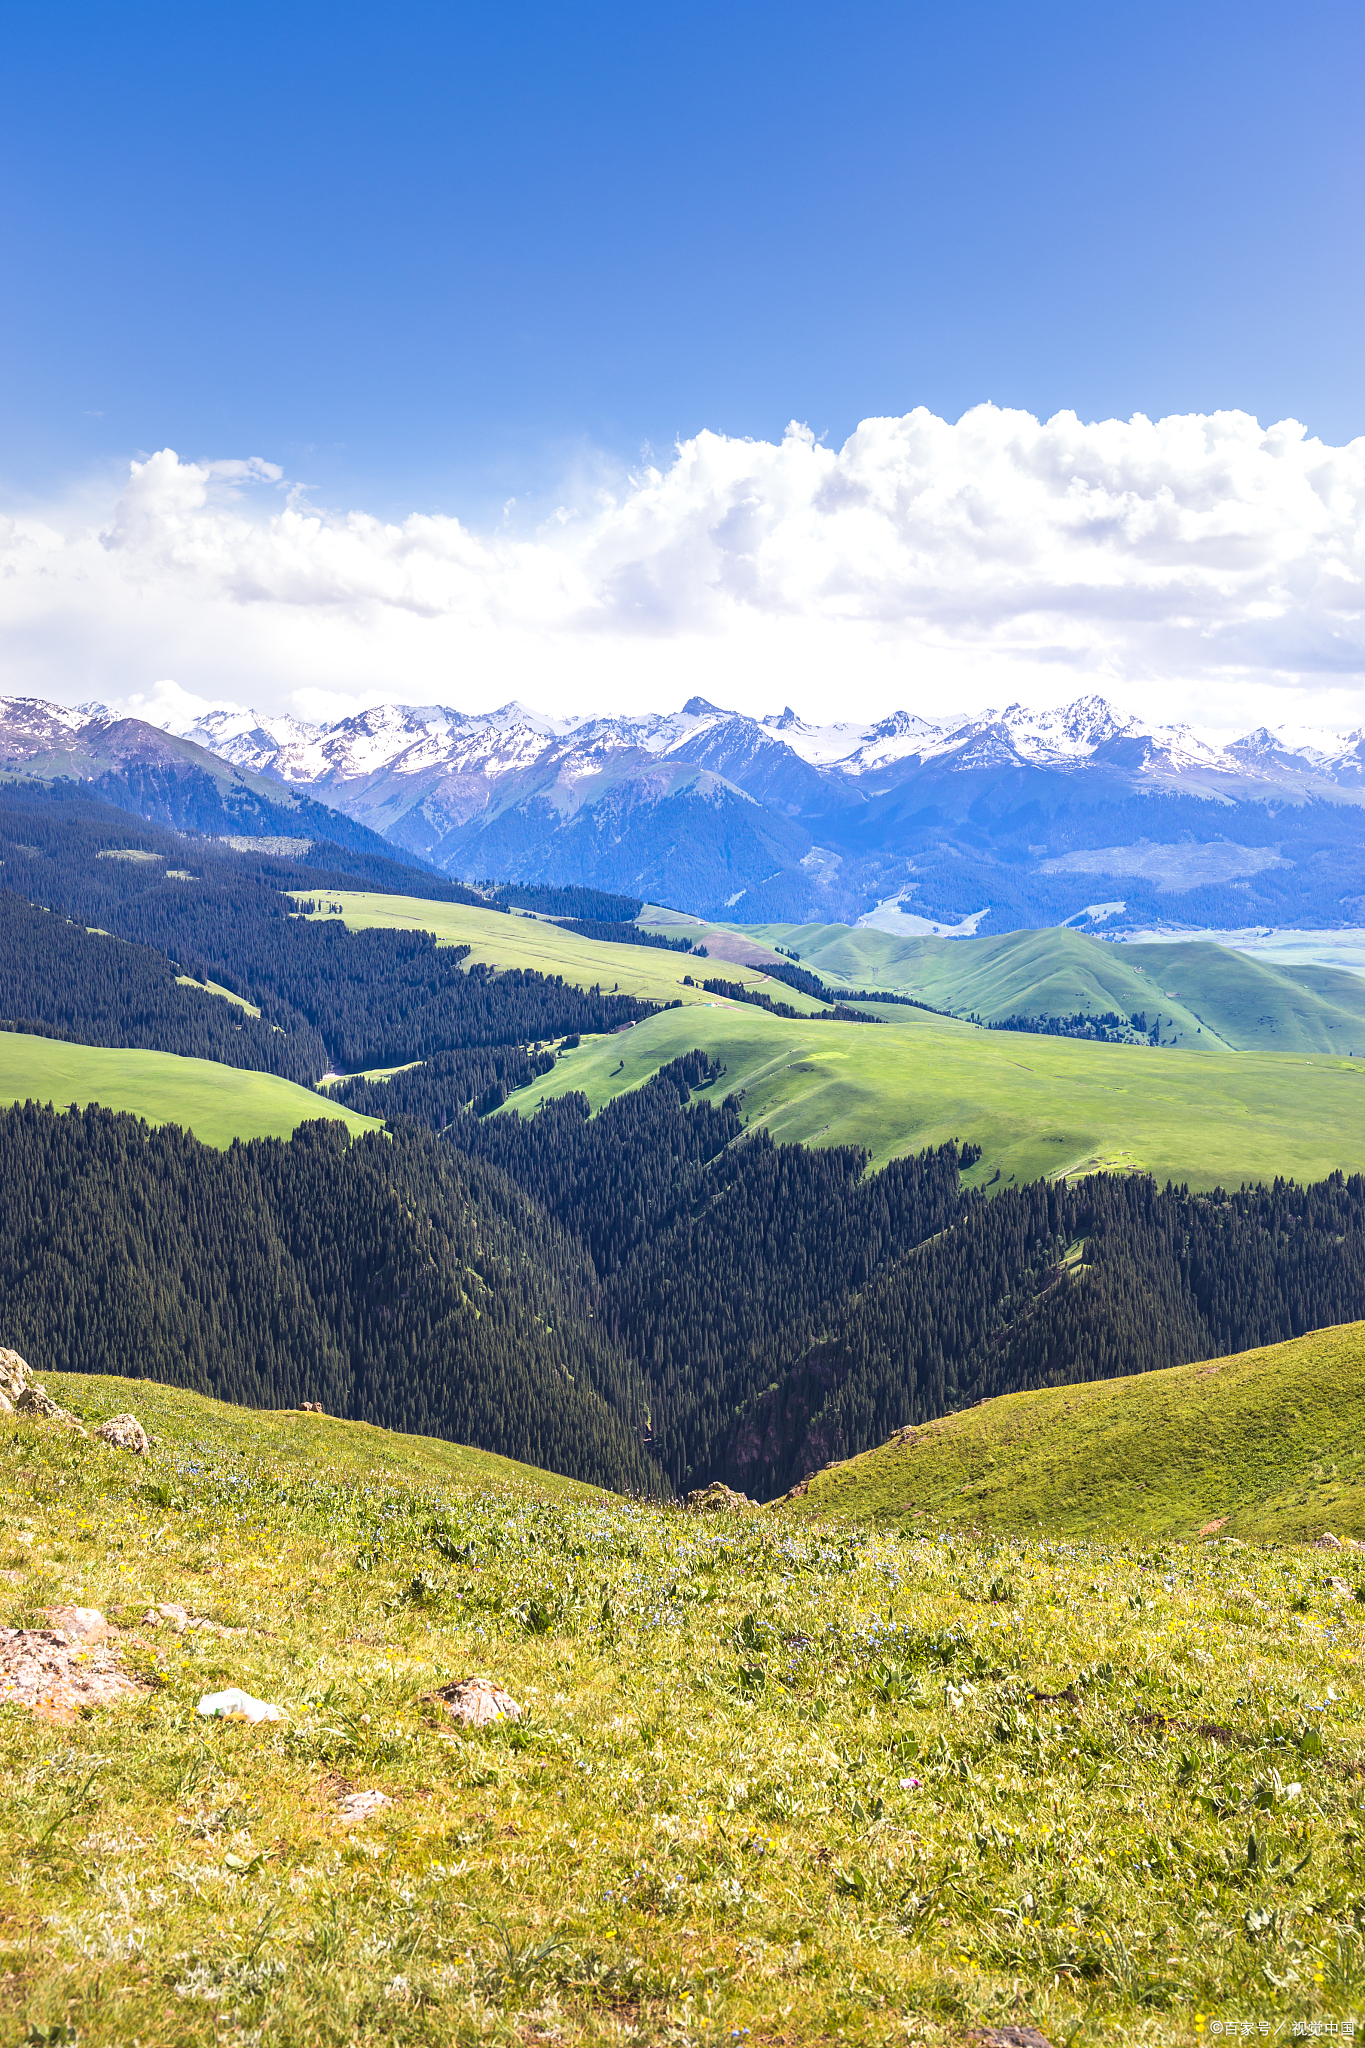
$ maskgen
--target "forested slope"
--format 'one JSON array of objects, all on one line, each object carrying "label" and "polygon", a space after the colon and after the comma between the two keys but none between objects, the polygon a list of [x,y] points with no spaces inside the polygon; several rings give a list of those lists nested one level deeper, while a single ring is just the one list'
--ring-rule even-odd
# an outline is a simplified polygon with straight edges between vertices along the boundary
[{"label": "forested slope", "polygon": [[757,1401],[729,1441],[727,1470],[754,1488],[774,1493],[832,1458],[849,1456],[883,1441],[891,1431],[1003,1393],[1114,1377],[1252,1349],[1365,1316],[1365,1179],[1338,1175],[1305,1189],[1288,1182],[1232,1193],[1192,1194],[1138,1177],[1093,1176],[1077,1183],[1039,1184],[965,1206],[953,1230],[892,1263],[852,1306],[840,1329],[811,1350],[786,1383]]},{"label": "forested slope", "polygon": [[87,1045],[142,1047],[280,1075],[307,1085],[325,1070],[326,1049],[318,1032],[301,1019],[287,1033],[200,988],[183,985],[163,952],[91,931],[59,914],[38,909],[7,890],[0,889],[0,1029],[69,1039]]},{"label": "forested slope", "polygon": [[[469,950],[441,945],[421,931],[348,931],[341,924],[298,916],[287,889],[325,890],[340,878],[296,861],[238,854],[139,825],[86,800],[41,806],[30,796],[0,801],[0,878],[5,888],[83,927],[94,927],[162,954],[169,970],[220,982],[260,1008],[263,1022],[296,1040],[287,1057],[291,1077],[315,1080],[328,1070],[386,1066],[454,1050],[523,1045],[578,1032],[604,1032],[653,1012],[651,1003],[574,987],[553,976],[466,966]],[[45,1004],[39,978],[23,976],[26,934],[14,933],[8,971],[27,1004],[30,1026],[67,1020],[88,1042],[142,1044],[179,1052],[178,1024],[162,1031],[123,994],[122,1015],[137,1036],[110,1039],[109,1004],[89,982],[98,978],[85,955],[50,980]],[[441,884],[446,892],[477,901],[458,885]]]},{"label": "forested slope", "polygon": [[470,1443],[618,1489],[658,1489],[659,1479],[640,1445],[638,1375],[591,1324],[592,1275],[579,1249],[503,1176],[418,1132],[350,1142],[335,1124],[307,1124],[288,1142],[265,1139],[217,1153],[172,1127],[158,1131],[100,1109],[59,1115],[32,1105],[0,1113],[0,1308],[4,1339],[41,1370],[107,1371],[151,1378],[254,1406],[292,1406],[312,1398],[334,1413]]}]

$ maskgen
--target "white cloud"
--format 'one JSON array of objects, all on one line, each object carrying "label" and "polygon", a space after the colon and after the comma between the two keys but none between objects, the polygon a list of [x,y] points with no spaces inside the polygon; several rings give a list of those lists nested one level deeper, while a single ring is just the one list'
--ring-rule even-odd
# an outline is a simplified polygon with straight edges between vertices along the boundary
[{"label": "white cloud", "polygon": [[153,706],[210,701],[329,715],[386,697],[480,708],[515,695],[547,707],[665,708],[694,691],[757,712],[791,701],[809,718],[876,714],[898,705],[932,714],[1018,698],[1043,705],[1094,687],[1143,712],[1236,727],[1288,718],[1352,725],[1365,717],[1365,440],[1328,448],[1291,421],[1265,429],[1244,413],[1085,423],[979,406],[953,426],[924,411],[866,422],[836,451],[793,424],[779,445],[698,434],[663,468],[649,467],[520,534],[507,520],[483,536],[453,518],[414,514],[400,523],[311,509],[274,464],[258,458],[190,463],[166,449],[132,466],[122,493],[91,522],[89,484],[68,504],[0,522],[0,629],[6,654],[4,692]]}]

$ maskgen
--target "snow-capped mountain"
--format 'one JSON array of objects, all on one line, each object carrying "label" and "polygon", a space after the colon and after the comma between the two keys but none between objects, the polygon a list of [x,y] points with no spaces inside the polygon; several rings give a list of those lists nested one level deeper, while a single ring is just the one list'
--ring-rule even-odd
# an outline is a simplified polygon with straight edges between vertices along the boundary
[{"label": "snow-capped mountain", "polygon": [[939,763],[962,772],[1015,765],[1064,771],[1101,763],[1154,780],[1209,776],[1229,781],[1354,783],[1365,765],[1365,734],[1258,729],[1228,742],[1187,725],[1162,725],[1119,713],[1100,695],[1041,712],[1020,704],[936,722],[901,710],[873,723],[806,724],[790,707],[757,720],[694,696],[677,713],[551,719],[513,701],[493,711],[470,713],[443,706],[382,705],[327,725],[247,712],[213,712],[181,731],[235,765],[291,782],[360,789],[381,773],[426,784],[442,771],[493,780],[551,764],[570,782],[602,773],[631,756],[718,764],[727,760],[740,772],[761,761],[770,775],[785,756],[815,770],[832,785],[884,778],[889,771]]},{"label": "snow-capped mountain", "polygon": [[[28,699],[0,703],[0,769],[152,788],[156,776],[224,773],[261,800],[322,806],[450,875],[586,883],[750,921],[850,918],[894,898],[955,926],[992,906],[986,929],[1077,917],[1091,901],[1146,903],[1131,915],[1157,919],[1185,873],[1219,874],[1221,895],[1185,891],[1191,921],[1365,921],[1365,734],[1263,727],[1235,736],[1149,721],[1090,694],[1043,712],[1020,704],[935,720],[901,710],[876,721],[810,725],[791,708],[756,719],[695,696],[672,712],[549,717],[515,700],[487,712],[389,702],[327,723],[251,711],[213,711],[174,737],[89,704],[74,711]],[[1199,864],[1172,857],[1172,847],[1219,842],[1218,859]],[[1132,848],[1151,848],[1152,880],[1136,883]]]}]

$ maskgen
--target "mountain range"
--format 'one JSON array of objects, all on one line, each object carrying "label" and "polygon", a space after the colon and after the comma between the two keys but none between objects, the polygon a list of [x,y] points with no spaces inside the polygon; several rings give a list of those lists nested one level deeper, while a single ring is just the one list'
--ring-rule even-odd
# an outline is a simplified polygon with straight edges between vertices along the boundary
[{"label": "mountain range", "polygon": [[1225,743],[1188,726],[1155,724],[1089,694],[1055,710],[1007,709],[934,721],[901,710],[870,724],[809,725],[790,708],[759,720],[694,697],[670,715],[546,717],[517,702],[477,715],[446,707],[384,704],[327,724],[240,711],[211,711],[175,735],[87,704],[72,711],[30,700],[0,700],[0,771],[88,780],[137,809],[148,790],[161,822],[193,824],[173,789],[193,785],[201,800],[239,818],[239,828],[340,837],[324,820],[338,815],[401,858],[458,876],[593,885],[745,922],[877,919],[896,929],[987,931],[1063,922],[1115,931],[1134,925],[1344,924],[1365,919],[1361,806],[1365,799],[1365,734],[1258,729]]}]

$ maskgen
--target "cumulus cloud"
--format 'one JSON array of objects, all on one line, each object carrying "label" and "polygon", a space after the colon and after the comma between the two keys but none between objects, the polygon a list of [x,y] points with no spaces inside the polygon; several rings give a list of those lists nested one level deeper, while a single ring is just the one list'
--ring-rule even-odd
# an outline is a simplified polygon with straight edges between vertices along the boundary
[{"label": "cumulus cloud", "polygon": [[779,444],[702,433],[679,446],[667,467],[649,467],[528,531],[475,532],[455,518],[414,514],[400,523],[311,508],[275,465],[258,457],[193,463],[166,449],[132,465],[122,492],[92,522],[88,487],[70,504],[0,522],[0,628],[7,655],[5,688],[72,701],[95,696],[139,708],[219,701],[326,716],[387,697],[482,708],[516,695],[549,708],[664,708],[692,691],[757,712],[792,702],[809,718],[877,714],[897,705],[931,714],[1017,699],[1043,704],[1096,688],[1126,706],[1226,727],[1304,718],[1351,725],[1365,717],[1365,439],[1330,448],[1290,420],[1265,428],[1244,413],[1085,423],[979,406],[953,425],[923,410],[865,422],[836,450],[794,423]]}]

